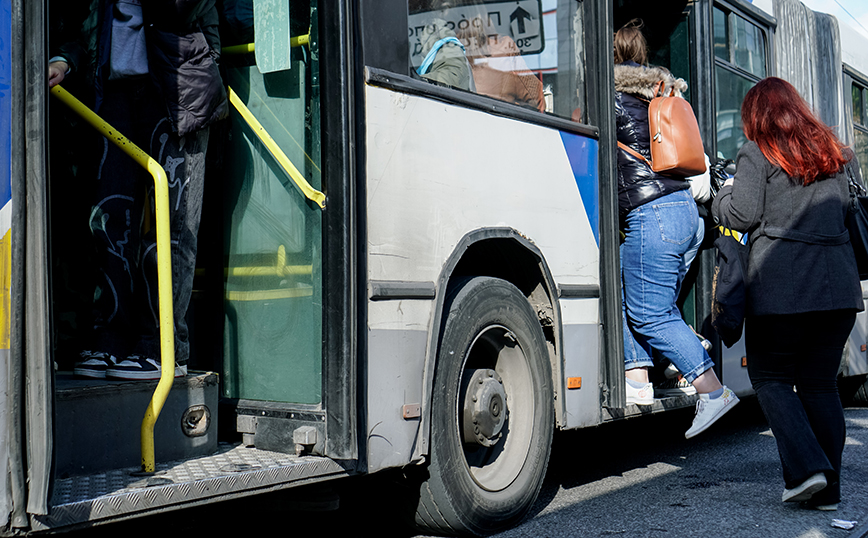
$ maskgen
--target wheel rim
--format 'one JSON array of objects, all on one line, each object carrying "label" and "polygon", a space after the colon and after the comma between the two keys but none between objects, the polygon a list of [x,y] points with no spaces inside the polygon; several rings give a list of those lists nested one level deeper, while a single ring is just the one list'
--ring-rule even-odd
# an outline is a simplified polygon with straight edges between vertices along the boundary
[{"label": "wheel rim", "polygon": [[[471,345],[463,369],[456,414],[459,420],[458,433],[468,471],[475,482],[486,491],[499,491],[505,489],[518,477],[529,452],[533,433],[534,397],[532,376],[527,356],[512,331],[502,325],[491,325],[481,330]],[[468,416],[476,416],[482,425],[481,432],[473,433],[473,426],[464,424]],[[503,398],[502,406],[497,398]]]}]

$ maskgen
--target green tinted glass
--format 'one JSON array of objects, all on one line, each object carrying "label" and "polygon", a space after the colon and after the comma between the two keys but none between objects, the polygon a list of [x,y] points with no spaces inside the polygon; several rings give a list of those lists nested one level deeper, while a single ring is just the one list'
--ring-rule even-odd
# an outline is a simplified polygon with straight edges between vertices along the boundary
[{"label": "green tinted glass", "polygon": [[[265,146],[236,106],[232,109],[230,141],[227,150],[227,176],[224,192],[224,362],[223,381],[225,397],[312,404],[321,402],[322,282],[322,209],[307,199],[271,149]],[[289,68],[263,74],[254,63],[252,55],[225,55],[227,84],[313,189],[321,189],[318,71],[316,44],[315,1],[290,3],[290,31],[293,38],[311,33],[310,43],[291,48]],[[242,23],[235,42],[246,42],[253,32],[244,33],[253,21],[236,18]]]},{"label": "green tinted glass", "polygon": [[721,9],[713,8],[713,32],[714,52],[715,56],[726,61],[730,61],[729,48],[729,34],[727,22],[727,15]]},{"label": "green tinted glass", "polygon": [[853,118],[854,122],[861,125],[865,125],[863,97],[863,89],[854,83],[851,87]]},{"label": "green tinted glass", "polygon": [[741,104],[748,90],[754,85],[753,81],[720,66],[716,66],[716,116],[718,157],[723,158],[735,159],[740,148],[746,141],[742,128],[740,110]]},{"label": "green tinted glass", "polygon": [[[669,40],[658,49],[649,51],[649,64],[666,67],[676,76],[687,81],[691,80],[690,55],[683,52],[690,50],[689,31],[689,17],[683,16],[678,24],[669,36]],[[684,94],[684,98],[691,102],[690,87]]]},{"label": "green tinted glass", "polygon": [[854,149],[859,163],[862,176],[864,182],[868,181],[868,131],[857,129],[855,129],[855,140]]}]

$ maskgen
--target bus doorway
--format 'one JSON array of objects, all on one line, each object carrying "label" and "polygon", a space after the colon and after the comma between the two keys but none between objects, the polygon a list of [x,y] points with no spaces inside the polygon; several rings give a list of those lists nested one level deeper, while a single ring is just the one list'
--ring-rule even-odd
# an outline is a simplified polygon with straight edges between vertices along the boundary
[{"label": "bus doorway", "polygon": [[[666,2],[652,7],[646,3],[623,0],[613,4],[613,32],[625,26],[638,26],[647,44],[647,66],[661,68],[687,83],[680,90],[684,98],[691,104],[699,122],[706,154],[713,157],[714,136],[706,119],[710,115],[705,111],[711,103],[707,100],[698,101],[695,96],[708,94],[701,90],[697,92],[693,88],[705,83],[704,77],[697,76],[697,58],[702,55],[697,44],[702,42],[695,37],[697,21],[701,20],[700,8],[695,4],[683,1]],[[714,258],[713,254],[714,226],[711,214],[711,195],[705,182],[704,193],[695,192],[691,184],[691,194],[696,196],[696,203],[703,235],[698,251],[680,285],[677,305],[684,322],[698,334],[714,363],[714,371],[720,378],[719,355],[720,344],[710,324],[710,295]],[[664,399],[692,396],[696,391],[655,348],[651,354],[655,364],[649,371],[651,381],[655,387],[655,398]]]},{"label": "bus doorway", "polygon": [[[358,454],[355,427],[355,336],[352,332],[354,254],[349,244],[354,229],[347,211],[352,205],[348,148],[349,126],[346,7],[343,3],[294,2],[275,10],[260,1],[223,2],[219,14],[220,51],[221,78],[226,90],[228,118],[211,123],[193,291],[186,317],[191,348],[187,375],[175,378],[154,429],[157,475],[132,476],[142,458],[139,426],[157,384],[157,380],[89,379],[73,375],[93,323],[92,308],[97,268],[88,225],[94,209],[93,189],[108,142],[59,98],[48,99],[49,162],[43,163],[49,176],[52,352],[55,393],[53,454],[51,515],[32,520],[32,528],[55,528],[121,517],[129,512],[206,502],[352,473]],[[54,51],[68,43],[79,43],[95,7],[46,2],[48,49]],[[94,85],[86,70],[69,71],[62,85],[64,91],[99,113]],[[168,176],[169,188],[184,188],[186,178],[171,176],[177,164],[160,153],[162,137],[131,140],[157,160]],[[123,501],[104,512],[87,510],[108,491],[121,495]],[[188,487],[190,480],[208,480],[213,485],[183,499],[171,490]],[[156,225],[148,210],[140,222],[129,223],[142,234]],[[146,494],[140,487],[166,487],[159,495]],[[142,190],[153,189],[153,179],[143,173]],[[326,192],[336,196],[326,213]],[[110,489],[87,486],[109,483]],[[327,102],[333,114],[323,116]]]}]

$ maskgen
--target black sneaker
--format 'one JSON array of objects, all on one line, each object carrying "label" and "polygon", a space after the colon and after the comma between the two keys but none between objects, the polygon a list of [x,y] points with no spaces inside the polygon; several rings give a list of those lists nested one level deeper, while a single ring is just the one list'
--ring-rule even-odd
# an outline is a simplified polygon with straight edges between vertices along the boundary
[{"label": "black sneaker", "polygon": [[75,376],[91,378],[106,378],[108,369],[113,367],[118,363],[117,358],[108,353],[88,350],[84,350],[79,354],[82,361],[75,363],[73,372]]},{"label": "black sneaker", "polygon": [[[113,367],[108,369],[106,373],[107,377],[114,379],[135,380],[158,380],[161,376],[161,367],[159,362],[155,359],[135,354],[128,357],[123,361]],[[177,365],[176,363],[174,377],[184,377],[187,373],[187,369],[186,365]]]},{"label": "black sneaker", "polygon": [[655,387],[655,397],[661,398],[686,396],[696,394],[696,390],[693,385],[680,376],[674,378],[668,379]]}]

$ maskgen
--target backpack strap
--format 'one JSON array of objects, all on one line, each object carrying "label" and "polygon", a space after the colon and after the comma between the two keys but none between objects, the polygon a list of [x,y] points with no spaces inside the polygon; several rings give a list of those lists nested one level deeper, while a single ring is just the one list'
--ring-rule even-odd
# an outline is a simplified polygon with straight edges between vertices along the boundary
[{"label": "backpack strap", "polygon": [[639,153],[620,141],[617,142],[619,148],[635,158],[643,162],[650,167],[651,166],[651,162]]}]

